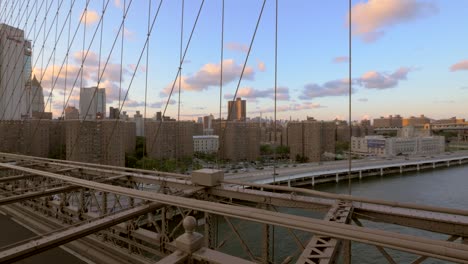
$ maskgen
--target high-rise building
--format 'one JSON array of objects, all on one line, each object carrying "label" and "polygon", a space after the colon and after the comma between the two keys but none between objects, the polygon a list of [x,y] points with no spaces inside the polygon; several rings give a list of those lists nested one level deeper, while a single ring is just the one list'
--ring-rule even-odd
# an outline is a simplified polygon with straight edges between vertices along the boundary
[{"label": "high-rise building", "polygon": [[140,111],[136,111],[136,114],[134,114],[134,121],[136,124],[136,136],[143,136],[145,135],[144,130],[144,122],[143,115],[140,114]]},{"label": "high-rise building", "polygon": [[28,111],[30,101],[27,84],[30,79],[30,65],[31,55],[30,42],[24,40],[24,31],[20,29],[4,24],[0,24],[0,70],[1,74],[0,83],[0,94],[3,94],[0,98],[0,118],[4,120],[18,120],[22,118],[32,116]]},{"label": "high-rise building", "polygon": [[41,85],[37,79],[35,75],[32,80],[29,82],[31,87],[30,91],[31,105],[31,111],[34,112],[45,112],[44,101],[43,89]]},{"label": "high-rise building", "polygon": [[169,122],[161,121],[152,121],[154,120],[145,122],[146,148],[149,157],[157,159],[179,159],[185,157],[191,157],[194,151],[193,140],[193,135],[199,135],[203,132],[199,130],[203,127],[197,125],[195,122],[187,121],[173,121]]},{"label": "high-rise building", "polygon": [[99,119],[103,119],[106,115],[106,94],[104,88],[91,87],[89,88],[80,88],[80,100],[79,104],[80,118],[83,119],[90,120]]},{"label": "high-rise building", "polygon": [[329,122],[319,121],[312,119],[308,119],[307,121],[297,122],[289,122],[287,125],[287,144],[290,148],[290,155],[291,159],[295,159],[297,157],[305,158],[310,162],[318,162],[326,160],[333,160],[335,151],[335,140],[336,126],[335,122]]},{"label": "high-rise building", "polygon": [[66,149],[67,159],[75,161],[95,163],[118,166],[124,166],[125,162],[125,153],[127,146],[130,142],[126,143],[131,137],[134,142],[135,128],[132,121],[133,127],[126,129],[126,121],[105,120],[81,121],[77,120],[71,121],[65,121],[66,131]]},{"label": "high-rise building", "polygon": [[[223,120],[220,127],[219,123],[215,124],[214,125],[214,134],[219,135],[219,143],[222,159],[233,161],[239,161],[244,160],[253,161],[260,157],[260,143],[261,139],[260,124],[252,122],[236,122]],[[219,122],[219,120],[215,121]]]},{"label": "high-rise building", "polygon": [[213,129],[212,125],[214,118],[215,117],[211,114],[208,116],[204,116],[203,119],[203,134],[206,135],[213,135]]},{"label": "high-rise building", "polygon": [[246,100],[242,100],[241,98],[238,98],[234,101],[229,101],[228,104],[228,120],[231,121],[245,121],[246,119]]},{"label": "high-rise building", "polygon": [[65,120],[70,120],[79,119],[79,113],[78,109],[74,106],[67,106],[65,109]]},{"label": "high-rise building", "polygon": [[118,113],[120,113],[119,108],[110,107],[109,110],[109,119],[119,119],[120,114]]}]

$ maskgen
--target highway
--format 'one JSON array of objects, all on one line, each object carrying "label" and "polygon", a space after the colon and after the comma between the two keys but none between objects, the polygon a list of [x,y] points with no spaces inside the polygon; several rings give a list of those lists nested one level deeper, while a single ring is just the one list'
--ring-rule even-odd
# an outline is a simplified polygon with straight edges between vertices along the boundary
[{"label": "highway", "polygon": [[[418,156],[405,158],[405,157],[384,158],[376,157],[369,157],[364,159],[352,160],[352,169],[386,166],[400,164],[411,164],[421,162],[435,161],[444,159],[464,157],[468,157],[468,151],[460,151],[456,152],[449,152],[438,155],[428,156]],[[289,165],[286,168],[285,165],[280,165],[276,170],[277,175],[274,178],[301,176],[319,175],[323,173],[332,173],[336,171],[348,170],[348,160],[342,160],[340,161],[330,161],[321,163],[315,163],[295,164],[298,166]],[[225,179],[228,180],[259,183],[265,183],[272,182],[273,178],[273,166],[263,168],[263,170],[259,170],[225,174]]]}]

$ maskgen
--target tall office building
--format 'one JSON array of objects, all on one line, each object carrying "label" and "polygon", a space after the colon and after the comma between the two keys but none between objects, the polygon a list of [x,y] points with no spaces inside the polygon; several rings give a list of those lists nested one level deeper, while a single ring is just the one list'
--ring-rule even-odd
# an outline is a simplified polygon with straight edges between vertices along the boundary
[{"label": "tall office building", "polygon": [[145,135],[144,130],[144,120],[143,115],[139,112],[141,111],[136,111],[136,114],[134,114],[134,121],[136,125],[136,136],[143,136]]},{"label": "tall office building", "polygon": [[43,89],[41,85],[37,79],[35,75],[32,80],[32,81],[29,82],[30,88],[30,93],[29,93],[31,104],[31,112],[45,112],[44,101]]},{"label": "tall office building", "polygon": [[0,116],[5,120],[20,120],[21,118],[30,116],[30,112],[28,113],[29,99],[29,94],[27,90],[27,81],[30,80],[31,65],[30,60],[31,55],[30,42],[24,40],[24,31],[20,29],[4,24],[0,24],[0,70],[1,74],[0,81],[0,92],[3,96],[0,97]]},{"label": "tall office building", "polygon": [[65,120],[70,120],[79,119],[79,113],[78,109],[75,108],[77,107],[71,106],[67,106],[65,109]]},{"label": "tall office building", "polygon": [[228,120],[231,121],[245,121],[246,119],[246,100],[242,100],[241,98],[238,98],[234,101],[229,101],[228,104]]},{"label": "tall office building", "polygon": [[106,96],[104,88],[91,87],[89,88],[80,88],[80,100],[79,105],[80,119],[92,120],[97,119],[103,119],[106,115]]}]

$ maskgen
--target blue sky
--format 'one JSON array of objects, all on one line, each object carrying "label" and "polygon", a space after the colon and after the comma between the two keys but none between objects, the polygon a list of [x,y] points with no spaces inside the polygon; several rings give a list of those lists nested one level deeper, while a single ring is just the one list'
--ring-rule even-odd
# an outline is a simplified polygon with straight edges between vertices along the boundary
[{"label": "blue sky", "polygon": [[[353,119],[372,118],[393,114],[407,116],[424,114],[433,118],[460,117],[467,118],[468,84],[468,38],[468,1],[422,0],[373,0],[369,1],[353,1],[352,73],[353,83]],[[278,105],[278,119],[304,119],[307,115],[320,119],[347,118],[348,36],[347,18],[348,14],[348,1],[340,0],[329,1],[279,0],[278,83],[280,90]],[[123,56],[121,61],[121,40],[119,35],[113,53],[108,55],[122,19],[123,5],[128,6],[130,0],[110,0],[104,18],[102,48],[100,53],[100,27],[91,47],[90,43],[102,12],[102,1],[91,1],[88,9],[86,33],[83,32],[84,23],[78,23],[86,2],[78,0],[72,10],[71,33],[78,27],[78,33],[70,49],[67,94],[76,78],[76,87],[97,85],[97,68],[102,70],[104,61],[110,58],[100,86],[107,88],[108,106],[117,106],[119,86],[126,92],[146,39],[149,7],[148,1],[133,1],[126,17]],[[221,30],[221,0],[206,0],[182,67],[181,117],[185,120],[208,114],[219,115],[219,75]],[[123,108],[131,114],[138,110],[143,111],[145,79],[148,73],[148,117],[161,110],[168,97],[167,92],[176,76],[179,65],[181,10],[181,0],[165,0],[150,38],[149,53],[149,69],[145,68],[146,50]],[[246,98],[249,116],[272,117],[274,76],[275,1],[268,0],[266,5],[238,93]],[[257,0],[225,0],[223,116],[226,116],[227,98],[232,98],[263,1]],[[49,11],[44,28],[35,39],[34,57],[36,75],[41,75],[53,54],[55,23],[59,30],[65,23],[70,1],[65,0],[56,24],[53,11]],[[47,94],[66,55],[67,39],[66,33],[57,42],[55,62],[51,60],[42,79]],[[185,1],[183,43],[185,49],[201,0]],[[58,113],[63,106],[64,70],[54,90],[54,112]],[[79,73],[83,43],[86,51],[90,45],[90,52],[84,65],[83,82]],[[177,116],[177,94],[174,94],[166,114]],[[34,11],[28,22],[29,28],[24,26],[25,20],[15,25],[26,29],[26,34],[33,35]],[[151,19],[160,1],[151,1]],[[52,28],[51,34],[44,43],[44,29]],[[45,1],[44,8],[38,10],[38,19],[44,19]],[[74,92],[69,103],[78,105],[77,97]],[[50,10],[57,11],[58,1],[54,1]],[[5,2],[0,9],[11,8],[11,3]],[[11,19],[1,15],[1,21],[8,23]],[[122,86],[120,84],[120,68],[123,64]],[[46,48],[44,53],[38,52],[43,43]]]}]

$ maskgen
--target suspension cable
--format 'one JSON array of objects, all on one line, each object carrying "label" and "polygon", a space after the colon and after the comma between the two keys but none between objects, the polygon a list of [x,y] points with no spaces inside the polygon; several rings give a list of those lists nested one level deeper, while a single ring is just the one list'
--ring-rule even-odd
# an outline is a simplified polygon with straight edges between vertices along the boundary
[{"label": "suspension cable", "polygon": [[[221,17],[221,37],[220,58],[220,82],[219,87],[220,85],[219,102],[219,134],[221,134],[222,128],[222,103],[223,81],[223,71],[224,49],[224,31],[225,9],[225,0],[222,0]],[[218,137],[218,151],[217,166],[219,170],[220,168],[220,163],[223,158],[222,147],[220,146],[224,145],[224,139]]]},{"label": "suspension cable", "polygon": [[[154,18],[153,19],[151,26],[144,45],[140,53],[138,61],[135,67],[135,69],[130,80],[129,84],[122,102],[121,108],[119,109],[119,113],[123,108],[126,100],[128,96],[128,94],[132,86],[137,70],[139,66],[145,50],[148,46],[150,36],[154,26],[163,2],[163,0],[161,0],[158,7]],[[116,120],[109,136],[109,138],[112,138],[118,123],[118,120]],[[110,140],[108,140],[105,149],[109,149],[108,148],[110,144]]]},{"label": "suspension cable", "polygon": [[351,0],[349,0],[348,3],[349,14],[348,21],[349,26],[348,31],[348,48],[349,46],[348,54],[349,52],[348,67],[349,71],[348,72],[348,93],[349,99],[348,97],[349,113],[348,119],[349,125],[349,140],[348,161],[348,193],[350,196],[352,191],[351,188],[351,181],[352,159],[351,148],[352,126],[352,76],[351,78],[352,72],[352,65],[351,61],[352,53],[352,25],[351,27],[352,19],[352,7]]},{"label": "suspension cable", "polygon": [[[181,63],[183,63],[189,47],[199,18],[204,5],[205,0],[202,0],[202,1],[195,20],[187,43],[182,57]],[[170,92],[163,111],[162,116],[165,116],[166,111],[168,106],[170,102],[171,97],[173,93],[177,79],[180,73],[180,69],[179,69],[174,80],[172,84],[171,90]],[[159,134],[159,132],[163,122],[160,122],[154,138],[150,146],[150,152],[152,152],[154,145]],[[180,63],[179,68],[182,67]]]},{"label": "suspension cable", "polygon": [[[258,29],[262,16],[266,2],[266,0],[264,0],[257,20],[254,32],[253,33],[249,47],[246,56],[242,69],[239,80],[238,81],[234,95],[232,100],[235,101],[236,98],[239,90],[240,86],[248,61],[252,48]],[[229,107],[228,112],[228,119],[229,119],[230,113],[232,113],[233,107],[234,109],[234,104],[231,104],[231,107]],[[227,128],[228,128],[227,124],[228,120],[227,120],[225,129],[221,132],[223,134],[223,138],[225,138]]]}]

